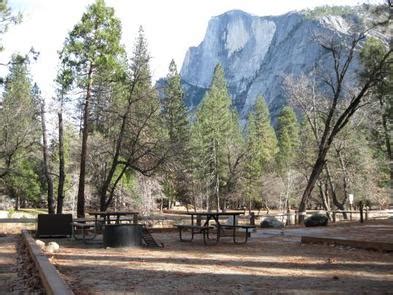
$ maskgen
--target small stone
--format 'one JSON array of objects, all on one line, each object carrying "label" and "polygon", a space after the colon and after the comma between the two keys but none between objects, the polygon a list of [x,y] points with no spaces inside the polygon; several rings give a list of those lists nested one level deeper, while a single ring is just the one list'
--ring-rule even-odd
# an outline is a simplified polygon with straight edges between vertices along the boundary
[{"label": "small stone", "polygon": [[45,242],[44,242],[40,240],[36,240],[35,243],[42,249],[46,248],[45,247]]},{"label": "small stone", "polygon": [[46,252],[53,254],[54,253],[58,252],[60,248],[59,244],[58,244],[55,242],[49,242],[46,248]]}]

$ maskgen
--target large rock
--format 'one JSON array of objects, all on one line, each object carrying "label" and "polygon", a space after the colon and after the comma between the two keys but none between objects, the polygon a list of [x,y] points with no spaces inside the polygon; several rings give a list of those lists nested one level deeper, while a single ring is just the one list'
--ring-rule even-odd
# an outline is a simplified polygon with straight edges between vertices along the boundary
[{"label": "large rock", "polygon": [[[336,36],[343,39],[351,35],[350,28],[359,23],[359,19],[367,19],[367,10],[362,8],[349,8],[348,14],[336,13],[337,15],[316,14],[311,16],[302,11],[292,12],[279,16],[255,16],[239,10],[230,11],[218,16],[211,18],[203,41],[197,47],[190,47],[187,52],[180,72],[185,93],[186,103],[192,108],[196,107],[199,103],[210,84],[215,66],[219,63],[223,67],[229,91],[237,108],[240,112],[242,119],[246,119],[247,114],[255,102],[257,96],[263,96],[266,100],[273,117],[278,114],[287,97],[282,84],[284,77],[290,74],[296,76],[303,73],[307,74],[313,71],[317,65],[327,73],[334,73],[330,57],[318,43],[312,37],[324,34],[331,36]],[[354,72],[359,65],[356,55],[354,65],[349,70],[350,74]],[[370,34],[374,34],[383,39],[383,35],[373,30]],[[353,83],[357,80],[349,77],[349,81]]]},{"label": "large rock", "polygon": [[264,228],[282,228],[284,227],[284,223],[280,221],[274,217],[266,217],[261,223],[261,227]]},{"label": "large rock", "polygon": [[328,222],[328,218],[326,215],[317,213],[319,214],[314,214],[311,216],[305,219],[304,223],[306,227],[323,226],[327,226]]}]

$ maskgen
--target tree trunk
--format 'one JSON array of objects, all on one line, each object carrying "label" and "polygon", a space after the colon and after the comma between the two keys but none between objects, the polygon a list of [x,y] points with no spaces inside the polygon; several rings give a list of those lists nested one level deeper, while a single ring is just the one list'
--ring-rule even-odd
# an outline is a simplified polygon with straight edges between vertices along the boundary
[{"label": "tree trunk", "polygon": [[[342,168],[343,176],[343,185],[344,197],[341,203],[343,208],[345,208],[345,205],[347,201],[349,193],[348,189],[349,183],[348,173],[345,164],[344,159],[343,159],[341,151],[338,149],[337,150],[337,155],[339,159],[341,170]],[[348,219],[348,217],[346,213],[343,213],[344,217],[344,219]]]},{"label": "tree trunk", "polygon": [[313,167],[313,169],[307,183],[306,189],[304,191],[301,201],[299,205],[299,223],[303,223],[305,216],[305,215],[307,204],[312,192],[325,164],[325,160],[327,152],[328,149],[324,149],[318,156],[318,157]]},{"label": "tree trunk", "polygon": [[57,214],[61,214],[63,213],[64,193],[65,173],[64,146],[64,140],[63,119],[63,107],[61,102],[61,108],[59,114],[58,112],[59,134],[59,151],[58,149],[59,157],[59,176],[58,185],[57,206]]},{"label": "tree trunk", "polygon": [[380,97],[380,103],[382,114],[382,123],[384,135],[386,149],[387,153],[387,157],[389,162],[390,178],[390,188],[393,189],[393,157],[391,144],[389,128],[388,127],[388,116],[385,109],[384,104],[382,97]]},{"label": "tree trunk", "polygon": [[47,194],[48,212],[49,214],[53,214],[55,213],[55,209],[54,192],[52,175],[50,174],[49,161],[49,154],[48,147],[46,130],[45,113],[45,103],[43,99],[41,102],[41,122],[43,141],[43,148],[42,146],[43,156],[44,174],[46,179],[47,185]]},{"label": "tree trunk", "polygon": [[105,199],[105,202],[100,204],[100,210],[102,211],[106,211],[111,204],[115,195],[115,191],[118,184],[121,179],[127,170],[129,166],[125,165],[119,175],[118,175],[111,188],[107,199]]},{"label": "tree trunk", "polygon": [[318,184],[319,189],[322,202],[324,208],[327,213],[329,220],[331,220],[330,211],[330,207],[328,199],[328,196],[325,191],[323,187],[323,185],[321,181],[319,181]]},{"label": "tree trunk", "polygon": [[93,68],[90,64],[87,80],[88,78],[88,83],[85,100],[83,118],[83,123],[82,142],[80,164],[80,174],[78,191],[77,200],[77,217],[81,218],[85,217],[85,182],[86,164],[87,144],[89,129],[88,123],[89,121],[89,115],[91,95],[92,81],[92,72]]},{"label": "tree trunk", "polygon": [[[119,164],[119,161],[120,151],[123,141],[124,135],[126,128],[127,118],[131,108],[131,101],[129,101],[127,107],[126,111],[123,115],[122,118],[122,122],[119,134],[117,138],[115,152],[112,161],[111,167],[100,190],[100,207],[101,211],[105,211],[107,206],[106,205],[108,202],[107,197],[107,193],[113,177]],[[111,196],[108,197],[111,198]]]},{"label": "tree trunk", "polygon": [[[346,198],[345,196],[343,202],[341,202],[338,200],[336,192],[331,177],[330,171],[328,166],[326,166],[325,169],[326,169],[326,173],[332,197],[333,204],[340,210],[344,211],[345,209],[345,204]],[[346,221],[348,218],[347,213],[345,212],[343,212],[343,217]]]},{"label": "tree trunk", "polygon": [[17,211],[19,210],[19,197],[17,194],[15,197],[15,203],[14,210]]}]

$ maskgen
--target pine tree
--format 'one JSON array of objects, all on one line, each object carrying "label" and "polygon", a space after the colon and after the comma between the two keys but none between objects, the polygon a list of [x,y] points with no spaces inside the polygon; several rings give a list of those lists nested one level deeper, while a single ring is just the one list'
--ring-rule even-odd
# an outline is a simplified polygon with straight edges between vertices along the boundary
[{"label": "pine tree", "polygon": [[247,147],[244,166],[244,176],[248,185],[246,185],[246,197],[249,202],[249,210],[251,210],[252,202],[258,199],[258,197],[261,193],[261,178],[265,172],[266,173],[273,169],[273,161],[278,150],[277,143],[277,139],[273,128],[270,122],[270,115],[267,106],[263,97],[258,97],[253,109],[250,113],[248,119],[246,138],[246,147]]},{"label": "pine tree", "polygon": [[171,194],[170,199],[176,198],[177,200],[182,201],[189,202],[189,181],[188,177],[189,171],[189,152],[190,130],[189,122],[187,118],[187,110],[183,98],[183,91],[181,85],[181,79],[174,61],[173,59],[169,66],[169,72],[166,79],[166,83],[164,91],[164,96],[162,100],[162,113],[169,138],[170,160],[169,170],[166,174],[165,181],[166,187],[166,191]]},{"label": "pine tree", "polygon": [[[29,71],[24,58],[18,55],[12,57],[9,69],[9,73],[6,79],[2,105],[0,109],[0,141],[0,178],[4,181],[5,185],[11,196],[16,196],[16,209],[19,205],[19,197],[23,198],[24,194],[14,186],[20,184],[23,179],[22,175],[31,173],[23,170],[26,165],[26,160],[31,158],[35,143],[39,142],[39,123],[37,119],[38,111],[32,97],[32,88]],[[32,165],[29,165],[29,171],[32,171]]]},{"label": "pine tree", "polygon": [[57,196],[57,201],[56,214],[63,214],[63,205],[65,196],[65,192],[64,188],[66,179],[65,166],[65,161],[64,138],[64,123],[63,116],[64,108],[66,101],[66,96],[72,83],[72,73],[68,70],[63,67],[60,70],[56,79],[56,82],[58,87],[57,92],[59,105],[57,114],[58,116],[58,156],[59,164]]},{"label": "pine tree", "polygon": [[294,182],[294,162],[295,162],[299,146],[299,128],[297,122],[296,115],[292,108],[286,105],[282,110],[278,118],[277,130],[278,144],[279,150],[277,154],[277,162],[279,170],[280,175],[283,180],[285,188],[285,201],[288,211],[290,206],[289,202],[290,200],[290,196],[293,190]]},{"label": "pine tree", "polygon": [[[208,91],[203,99],[199,108],[196,114],[196,119],[192,128],[193,138],[193,147],[196,154],[195,163],[197,165],[197,172],[206,189],[207,197],[211,195],[216,197],[216,209],[219,210],[220,206],[220,194],[223,188],[227,183],[230,173],[230,153],[234,150],[233,146],[240,135],[240,130],[238,120],[232,108],[232,101],[227,89],[223,70],[221,66],[217,65],[214,71],[212,82]],[[206,200],[208,209],[210,209],[210,199]]]},{"label": "pine tree", "polygon": [[169,135],[169,138],[171,143],[171,147],[176,155],[182,155],[185,150],[189,140],[189,123],[187,117],[187,110],[183,98],[183,91],[181,87],[181,78],[177,71],[177,67],[173,59],[169,66],[169,72],[167,76],[165,91],[165,95],[162,102],[163,105],[162,112]]},{"label": "pine tree", "polygon": [[[388,186],[393,193],[393,146],[392,148],[393,111],[393,57],[390,57],[389,62],[389,66],[385,69],[387,70],[386,77],[380,80],[373,94],[373,98],[378,102],[379,108],[376,113],[379,115],[375,118],[374,133],[374,139],[380,153],[381,163],[381,168],[388,171],[390,177]],[[378,65],[379,60],[387,53],[387,50],[382,42],[375,38],[369,38],[361,52],[361,59],[365,66],[365,68],[373,68]],[[367,72],[363,75],[367,76]]]},{"label": "pine tree", "polygon": [[297,122],[296,115],[292,108],[286,105],[282,110],[278,118],[277,129],[278,146],[279,150],[277,156],[277,160],[280,170],[285,171],[293,167],[294,162],[296,157],[297,151],[299,144],[299,127]]},{"label": "pine tree", "polygon": [[116,65],[118,55],[122,53],[123,49],[120,44],[121,32],[121,27],[120,20],[114,16],[114,9],[106,6],[104,0],[97,0],[95,3],[89,6],[87,11],[82,17],[81,22],[76,25],[70,33],[66,41],[60,57],[66,68],[68,67],[73,75],[73,79],[77,87],[84,91],[83,111],[82,122],[83,120],[82,146],[80,164],[80,172],[77,207],[77,213],[78,217],[84,217],[85,211],[85,184],[87,143],[89,132],[90,106],[93,99],[93,85],[97,72],[110,68]]},{"label": "pine tree", "polygon": [[47,133],[46,123],[46,119],[45,112],[46,114],[45,103],[45,99],[41,97],[41,93],[39,89],[37,84],[34,84],[32,91],[32,97],[36,104],[39,109],[39,115],[41,123],[42,142],[43,168],[44,176],[46,181],[47,187],[47,194],[48,214],[55,214],[55,205],[53,189],[53,177],[51,172],[50,163],[50,155],[49,151]]},{"label": "pine tree", "polygon": [[137,37],[129,66],[124,62],[120,63],[116,84],[111,86],[111,94],[108,101],[108,106],[105,106],[105,113],[111,114],[103,121],[106,132],[102,135],[108,147],[104,154],[111,155],[106,158],[105,169],[98,172],[103,176],[98,184],[98,191],[100,198],[100,209],[105,210],[110,206],[116,194],[116,190],[124,177],[136,171],[146,176],[150,176],[165,162],[167,153],[163,146],[167,139],[160,116],[160,106],[157,94],[151,83],[150,60],[147,43],[141,26]]}]

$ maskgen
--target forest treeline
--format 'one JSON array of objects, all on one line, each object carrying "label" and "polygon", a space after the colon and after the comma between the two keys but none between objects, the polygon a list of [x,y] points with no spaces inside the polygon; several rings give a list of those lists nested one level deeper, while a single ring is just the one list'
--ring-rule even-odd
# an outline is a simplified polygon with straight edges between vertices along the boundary
[{"label": "forest treeline", "polygon": [[[15,207],[24,206],[48,207],[48,213],[61,213],[75,207],[78,216],[84,216],[86,208],[105,210],[115,208],[172,206],[176,201],[192,209],[221,210],[228,208],[268,209],[273,208],[287,209],[295,207],[302,211],[313,206],[328,210],[346,208],[349,194],[355,194],[355,200],[367,201],[369,205],[384,208],[392,201],[393,160],[391,147],[393,78],[392,43],[380,38],[371,37],[368,30],[358,30],[346,39],[339,36],[319,36],[317,40],[331,60],[331,69],[318,69],[306,75],[287,76],[283,86],[289,98],[273,125],[265,97],[255,97],[255,103],[245,122],[241,122],[228,91],[222,66],[216,65],[209,89],[197,109],[190,112],[184,102],[180,76],[173,60],[162,88],[157,90],[151,78],[149,51],[142,27],[136,37],[132,52],[127,52],[121,42],[121,24],[114,11],[101,0],[97,0],[88,9],[66,38],[59,55],[58,74],[56,78],[56,99],[44,98],[29,71],[31,56],[14,55],[8,64],[9,72],[5,79],[0,114],[0,190],[15,202]],[[378,5],[372,29],[392,34],[388,8]],[[3,1],[0,10],[4,27],[18,21]],[[48,111],[48,103],[55,106]]]}]

